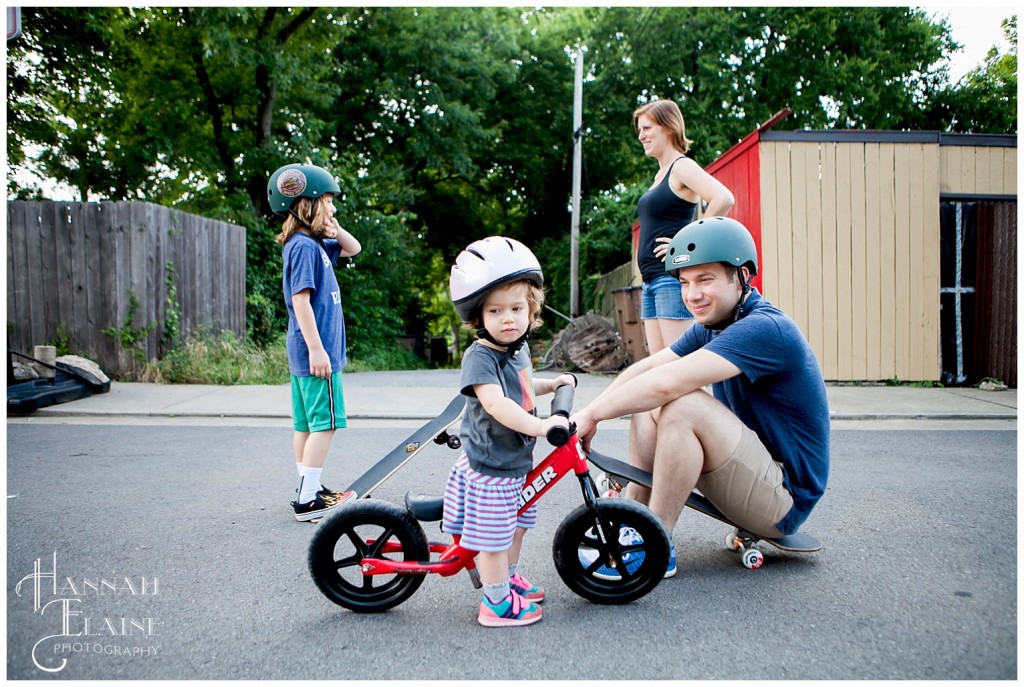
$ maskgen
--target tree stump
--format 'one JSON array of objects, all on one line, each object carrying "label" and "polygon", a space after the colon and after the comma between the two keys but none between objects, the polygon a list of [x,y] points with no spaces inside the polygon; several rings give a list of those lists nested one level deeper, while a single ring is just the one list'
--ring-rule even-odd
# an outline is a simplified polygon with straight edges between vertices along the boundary
[{"label": "tree stump", "polygon": [[587,315],[573,319],[561,334],[559,343],[565,356],[571,363],[584,372],[611,372],[621,369],[629,364],[629,355],[621,339],[608,319],[589,312]]}]

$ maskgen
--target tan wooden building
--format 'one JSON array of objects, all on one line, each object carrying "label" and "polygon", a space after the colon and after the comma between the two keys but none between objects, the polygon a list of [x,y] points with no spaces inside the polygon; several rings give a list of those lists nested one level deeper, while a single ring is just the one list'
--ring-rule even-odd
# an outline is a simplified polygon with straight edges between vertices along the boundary
[{"label": "tan wooden building", "polygon": [[706,169],[733,191],[737,201],[730,215],[743,222],[756,237],[761,268],[756,285],[769,300],[792,316],[808,338],[828,381],[870,380],[941,381],[948,384],[973,383],[990,376],[1016,386],[1016,293],[1017,159],[1016,136],[942,134],[935,132],[855,131],[771,131],[778,116],[722,155]]}]

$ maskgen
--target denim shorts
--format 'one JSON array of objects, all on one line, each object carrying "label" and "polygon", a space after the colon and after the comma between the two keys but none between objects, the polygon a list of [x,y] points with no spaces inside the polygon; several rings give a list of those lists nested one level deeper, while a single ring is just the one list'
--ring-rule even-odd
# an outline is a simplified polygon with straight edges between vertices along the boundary
[{"label": "denim shorts", "polygon": [[641,319],[669,319],[673,320],[692,319],[692,315],[686,308],[683,303],[680,283],[676,278],[666,274],[642,285],[642,296]]}]

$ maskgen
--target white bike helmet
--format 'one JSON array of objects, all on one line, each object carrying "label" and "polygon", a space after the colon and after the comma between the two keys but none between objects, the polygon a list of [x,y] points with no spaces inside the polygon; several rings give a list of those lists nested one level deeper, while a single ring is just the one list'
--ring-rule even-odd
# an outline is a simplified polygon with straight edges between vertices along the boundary
[{"label": "white bike helmet", "polygon": [[524,279],[529,280],[539,287],[543,287],[543,274],[538,260],[528,248],[517,240],[498,236],[492,236],[472,243],[456,257],[456,264],[452,267],[449,284],[451,298],[462,321],[469,322],[480,307],[489,292],[500,285]]}]

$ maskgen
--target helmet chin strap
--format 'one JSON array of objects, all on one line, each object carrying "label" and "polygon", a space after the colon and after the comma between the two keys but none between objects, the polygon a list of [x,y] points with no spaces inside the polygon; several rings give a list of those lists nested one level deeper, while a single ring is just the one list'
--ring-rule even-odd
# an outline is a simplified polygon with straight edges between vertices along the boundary
[{"label": "helmet chin strap", "polygon": [[506,344],[498,341],[483,326],[479,326],[476,330],[477,336],[497,346],[505,348],[505,355],[500,365],[504,367],[511,358],[516,355],[527,340],[529,335],[529,330],[511,343]]}]

